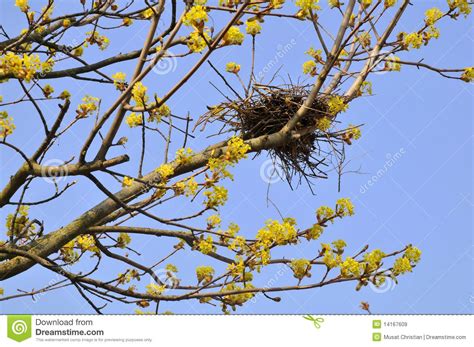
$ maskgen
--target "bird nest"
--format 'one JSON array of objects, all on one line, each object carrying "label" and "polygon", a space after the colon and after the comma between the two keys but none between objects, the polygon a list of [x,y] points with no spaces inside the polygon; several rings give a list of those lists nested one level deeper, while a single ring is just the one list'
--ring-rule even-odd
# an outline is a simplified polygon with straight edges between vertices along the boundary
[{"label": "bird nest", "polygon": [[[308,86],[286,85],[280,86],[254,85],[251,96],[234,100],[229,100],[216,106],[210,107],[208,112],[199,118],[197,126],[201,125],[205,127],[208,123],[221,122],[222,126],[217,133],[234,132],[240,133],[243,138],[248,139],[275,133],[281,130],[294,115],[308,97],[310,91]],[[328,96],[316,98],[305,116],[295,125],[294,132],[302,131],[303,135],[281,146],[268,149],[269,154],[273,160],[274,171],[287,180],[291,186],[294,176],[298,177],[298,184],[303,178],[309,183],[311,178],[327,178],[327,166],[326,162],[334,146],[327,146],[329,138],[327,133],[318,129],[318,122],[325,117],[331,119],[328,109]]]}]

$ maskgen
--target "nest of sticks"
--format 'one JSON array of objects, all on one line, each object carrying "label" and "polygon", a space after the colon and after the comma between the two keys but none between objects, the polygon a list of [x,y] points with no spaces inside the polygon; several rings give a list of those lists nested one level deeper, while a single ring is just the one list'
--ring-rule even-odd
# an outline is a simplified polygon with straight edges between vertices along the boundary
[{"label": "nest of sticks", "polygon": [[[237,132],[245,139],[253,138],[278,132],[294,115],[309,95],[309,86],[287,85],[280,86],[254,85],[250,96],[244,99],[229,100],[213,107],[199,119],[197,126],[201,125],[205,127],[208,123],[221,122],[222,125],[218,133]],[[325,132],[319,131],[316,127],[317,121],[325,117],[330,117],[327,104],[328,96],[316,98],[310,109],[295,127],[294,131],[313,129],[297,139],[280,147],[272,148],[268,150],[275,166],[275,171],[291,184],[295,176],[299,178],[298,183],[303,179],[310,183],[310,178],[327,178],[327,160],[332,150],[322,144],[328,144],[329,138]]]}]

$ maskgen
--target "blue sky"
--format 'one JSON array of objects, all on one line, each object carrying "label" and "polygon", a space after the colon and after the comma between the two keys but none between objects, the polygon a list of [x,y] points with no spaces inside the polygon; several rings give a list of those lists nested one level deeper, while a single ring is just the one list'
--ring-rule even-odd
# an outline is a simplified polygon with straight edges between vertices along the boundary
[{"label": "blue sky", "polygon": [[[473,89],[471,84],[445,79],[435,73],[404,66],[401,72],[372,75],[374,96],[357,99],[340,118],[343,123],[364,124],[361,139],[348,148],[349,170],[359,170],[343,176],[341,193],[337,191],[336,176],[315,182],[315,196],[304,185],[293,191],[281,179],[270,185],[270,197],[284,216],[294,216],[302,227],[314,223],[314,212],[320,205],[332,205],[340,197],[351,197],[356,207],[356,215],[329,226],[321,242],[328,242],[341,238],[347,241],[350,253],[354,253],[366,244],[389,251],[411,243],[423,250],[422,260],[413,273],[401,277],[398,285],[389,284],[380,290],[367,287],[356,293],[354,283],[333,285],[326,288],[275,294],[283,298],[279,304],[261,297],[239,309],[237,313],[361,313],[359,302],[368,300],[374,313],[473,313],[474,302],[472,237],[473,233],[472,207],[473,147],[472,143]],[[312,45],[319,48],[310,24],[280,19],[267,19],[257,42],[256,72],[267,80],[281,67],[275,83],[288,82],[288,74],[294,81],[301,77],[301,65],[306,59],[303,53]],[[262,179],[261,170],[269,161],[264,154],[252,160],[247,160],[234,169],[235,181],[226,183],[231,198],[222,211],[223,223],[237,222],[245,234],[252,235],[269,218],[280,218],[276,209],[266,201],[267,183]],[[444,22],[439,25],[441,37],[422,50],[400,55],[404,60],[424,58],[426,63],[439,67],[461,68],[473,64],[473,22],[471,18]],[[103,195],[83,179],[57,202],[31,209],[31,215],[45,222],[47,231],[57,229],[103,199]],[[223,98],[208,82],[224,87],[214,72],[205,65],[168,103],[175,114],[184,115],[189,111],[194,119]],[[0,313],[90,313],[90,308],[73,289],[66,288],[37,298],[34,302],[29,298],[0,303]],[[10,140],[31,153],[43,137],[36,118],[28,105],[11,108],[18,128]],[[111,49],[103,52],[93,48],[86,51],[85,59],[96,61],[116,52],[140,48],[147,31],[147,22],[141,22],[129,29],[110,35]],[[189,58],[173,61],[169,73],[152,73],[144,82],[150,89],[162,94],[199,58],[194,55]],[[7,295],[18,289],[36,288],[58,280],[55,274],[36,267],[28,272],[2,283]],[[83,122],[50,152],[48,159],[68,160],[77,153],[93,120]],[[118,95],[109,89],[70,79],[61,82],[50,81],[57,91],[67,87],[73,94],[73,107],[85,93],[102,97],[104,106]],[[241,63],[244,77],[250,63],[249,38],[244,46],[220,50],[210,59],[221,70],[229,60]],[[445,1],[419,1],[409,9],[396,31],[412,31],[420,25],[425,10],[434,6],[445,7]],[[162,303],[160,310],[170,310],[176,313],[217,313],[220,309],[194,302]],[[185,278],[192,276],[193,266],[206,264],[206,258],[194,252],[184,254],[172,261],[181,269],[179,275]],[[22,161],[2,146],[0,151],[2,187]],[[277,285],[294,283],[290,270],[273,268],[263,272],[257,284],[263,285],[272,281]],[[136,237],[132,245],[144,252],[144,263],[152,263],[165,241],[152,241]],[[13,6],[2,2],[1,22],[9,32],[17,32],[23,27]],[[163,143],[153,138],[147,152],[147,172],[161,163]],[[139,152],[139,130],[124,127],[119,134],[128,136],[127,152],[136,157]],[[290,250],[292,256],[312,256],[318,247],[317,243],[303,243]],[[51,185],[39,179],[39,184],[30,190],[30,200],[39,199],[51,193]],[[179,201],[156,212],[173,216],[193,206]],[[197,150],[203,148],[211,141],[198,131],[190,146]],[[19,90],[2,84],[0,94],[7,100],[16,96]],[[106,313],[132,313],[134,308],[113,304]],[[47,119],[52,119],[58,111],[54,101],[40,104],[50,113]],[[110,263],[103,273],[109,275],[124,271],[125,267]],[[132,72],[131,63],[103,70],[111,74],[117,71]],[[321,16],[324,25],[333,30],[335,24],[324,9]],[[121,165],[121,172],[136,173],[136,164]],[[66,1],[59,1],[55,14],[66,11]],[[150,221],[140,218],[136,224],[154,226]],[[76,32],[64,39],[73,41],[83,33]],[[121,154],[123,149],[116,147],[109,156]],[[2,221],[10,211],[6,208],[0,211]],[[120,187],[108,180],[115,191]]]}]

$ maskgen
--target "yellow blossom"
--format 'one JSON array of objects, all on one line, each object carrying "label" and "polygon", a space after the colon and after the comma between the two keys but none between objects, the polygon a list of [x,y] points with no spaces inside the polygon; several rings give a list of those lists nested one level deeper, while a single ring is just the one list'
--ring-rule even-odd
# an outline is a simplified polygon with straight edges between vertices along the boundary
[{"label": "yellow blossom", "polygon": [[183,24],[189,26],[193,26],[197,28],[202,28],[203,24],[208,21],[208,16],[204,6],[198,5],[190,8],[190,9],[185,15],[183,20]]},{"label": "yellow blossom", "polygon": [[349,198],[342,198],[337,200],[336,205],[336,211],[339,216],[352,216],[354,213],[354,207],[352,203]]},{"label": "yellow blossom", "polygon": [[463,73],[461,77],[461,81],[462,80],[466,82],[473,82],[474,80],[474,67],[469,67],[465,68]]},{"label": "yellow blossom", "polygon": [[439,9],[435,7],[434,8],[428,9],[425,13],[425,23],[428,25],[432,25],[441,18],[442,18],[443,14],[443,12]]},{"label": "yellow blossom", "polygon": [[138,114],[134,112],[129,114],[125,120],[128,126],[131,128],[139,126],[143,124],[143,118],[141,114]]},{"label": "yellow blossom", "polygon": [[98,106],[100,99],[89,95],[87,95],[82,99],[82,103],[78,105],[76,112],[78,118],[84,118],[88,116],[88,115],[92,115],[98,108]]},{"label": "yellow blossom", "polygon": [[126,248],[129,243],[131,242],[131,238],[128,233],[122,232],[121,232],[117,238],[117,242],[116,246],[120,248]]},{"label": "yellow blossom", "polygon": [[13,122],[13,118],[6,112],[8,111],[0,111],[0,139],[3,138],[3,139],[9,135],[11,135],[15,129],[16,128]]},{"label": "yellow blossom", "polygon": [[214,215],[209,216],[207,219],[208,228],[211,229],[215,228],[220,226],[222,221],[219,215],[214,214]]},{"label": "yellow blossom", "polygon": [[211,282],[214,275],[215,271],[212,266],[198,266],[196,269],[196,276],[199,284],[200,283],[206,284],[210,282]]},{"label": "yellow blossom", "polygon": [[215,246],[213,244],[213,240],[212,236],[208,236],[206,239],[202,238],[197,244],[197,246],[198,250],[204,254],[209,254],[209,253],[214,251],[215,250]]},{"label": "yellow blossom", "polygon": [[315,76],[317,75],[317,70],[316,66],[317,66],[315,61],[314,60],[311,60],[304,62],[302,67],[304,75],[305,74],[307,74],[314,77]]},{"label": "yellow blossom", "polygon": [[421,34],[414,32],[412,33],[403,35],[402,43],[405,49],[410,50],[408,49],[413,48],[417,49],[420,48],[423,43],[423,38]]},{"label": "yellow blossom", "polygon": [[114,74],[113,73],[112,77],[114,84],[118,90],[122,90],[123,91],[125,87],[125,82],[126,74],[122,72],[118,72]]},{"label": "yellow blossom", "polygon": [[294,277],[300,280],[301,280],[305,277],[311,277],[311,273],[309,272],[311,269],[311,264],[309,260],[305,259],[295,259],[291,261],[290,266],[293,272]]},{"label": "yellow blossom", "polygon": [[360,276],[361,268],[361,264],[352,258],[347,256],[346,260],[339,265],[340,266],[341,276],[346,277],[356,277]]},{"label": "yellow blossom", "polygon": [[348,104],[345,103],[343,98],[339,96],[332,96],[328,101],[328,111],[331,115],[335,115],[341,112],[345,112],[348,108]]},{"label": "yellow blossom", "polygon": [[143,85],[144,84],[140,81],[134,84],[132,90],[132,97],[136,104],[140,106],[144,106],[148,100],[149,99],[146,93],[147,91],[147,87]]},{"label": "yellow blossom", "polygon": [[166,181],[168,177],[172,176],[174,173],[174,169],[172,165],[168,164],[165,163],[158,167],[155,171],[156,172],[161,176],[161,180],[164,181]]},{"label": "yellow blossom", "polygon": [[262,28],[259,21],[257,20],[251,20],[253,21],[247,20],[246,23],[246,33],[251,35],[254,36],[260,33],[262,29]]},{"label": "yellow blossom", "polygon": [[244,34],[239,30],[241,29],[237,26],[231,26],[224,36],[223,40],[225,45],[241,45],[244,39]]},{"label": "yellow blossom", "polygon": [[406,257],[402,257],[396,259],[393,266],[392,273],[396,276],[403,274],[407,272],[411,272],[412,270],[412,266],[408,258]]},{"label": "yellow blossom", "polygon": [[239,72],[241,68],[242,67],[238,64],[234,62],[230,62],[226,64],[226,71],[231,73],[235,73],[235,74]]},{"label": "yellow blossom", "polygon": [[207,43],[209,43],[211,39],[210,35],[208,34],[207,30],[203,32],[202,33],[196,30],[190,34],[187,40],[187,45],[190,50],[191,51],[195,53],[201,52],[203,50],[207,47]]},{"label": "yellow blossom", "polygon": [[15,6],[19,7],[19,9],[23,12],[27,12],[29,8],[28,0],[15,0]]},{"label": "yellow blossom", "polygon": [[163,285],[159,285],[154,283],[150,283],[150,284],[146,286],[146,290],[147,294],[154,296],[160,296],[166,289],[167,288]]},{"label": "yellow blossom", "polygon": [[216,186],[216,185],[212,187],[212,190],[206,190],[203,195],[207,197],[207,199],[205,203],[207,207],[208,208],[212,209],[225,204],[228,198],[228,192],[226,188],[221,186]]},{"label": "yellow blossom", "polygon": [[122,187],[129,187],[133,184],[134,180],[134,179],[128,176],[125,176],[123,179],[122,183]]}]

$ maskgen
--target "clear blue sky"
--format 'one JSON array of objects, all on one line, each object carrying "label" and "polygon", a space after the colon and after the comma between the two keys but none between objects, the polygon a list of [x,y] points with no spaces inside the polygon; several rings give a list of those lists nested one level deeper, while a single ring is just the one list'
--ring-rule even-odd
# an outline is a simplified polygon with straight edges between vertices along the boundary
[{"label": "clear blue sky", "polygon": [[[283,180],[270,186],[270,197],[284,215],[295,217],[301,227],[314,223],[314,210],[321,205],[332,205],[338,197],[351,197],[357,207],[356,215],[329,226],[321,242],[342,238],[346,240],[351,254],[366,244],[386,250],[396,250],[411,242],[423,251],[422,260],[413,273],[401,277],[399,285],[386,287],[382,292],[367,287],[356,293],[354,282],[307,291],[280,293],[281,303],[275,303],[261,297],[239,309],[238,313],[361,313],[359,302],[368,300],[374,313],[474,313],[472,192],[473,182],[473,86],[459,81],[444,79],[433,72],[403,66],[401,73],[378,74],[372,77],[374,96],[362,98],[352,103],[349,110],[339,118],[344,122],[364,124],[362,138],[348,149],[349,169],[362,172],[344,175],[340,194],[334,178],[315,182],[316,196],[303,186],[293,192]],[[277,83],[301,77],[301,65],[306,59],[303,53],[312,45],[318,48],[311,24],[267,18],[257,42],[256,72],[262,71],[267,81],[281,67]],[[261,179],[260,167],[268,158],[259,155],[254,161],[246,160],[234,170],[235,183],[227,183],[231,199],[221,212],[225,223],[237,222],[247,235],[251,235],[269,218],[278,218],[277,210],[266,202],[267,184]],[[439,67],[463,67],[473,65],[473,16],[466,20],[444,21],[439,25],[442,37],[424,49],[400,57],[415,60],[424,57],[426,63]],[[83,179],[57,202],[31,209],[31,215],[45,222],[47,232],[67,223],[103,199],[103,195]],[[222,98],[207,82],[212,81],[224,87],[215,74],[205,64],[183,90],[167,102],[175,114],[184,115],[189,111],[195,119],[206,110],[204,106],[218,103]],[[0,303],[0,313],[88,313],[92,311],[73,289],[64,289],[39,297],[35,303],[29,298]],[[42,139],[38,121],[30,107],[24,104],[9,110],[16,120],[17,130],[10,140],[31,153]],[[116,52],[139,48],[146,34],[147,22],[140,22],[133,27],[110,36],[111,48],[103,53],[92,47],[84,57],[92,62]],[[38,288],[58,279],[55,274],[36,267],[26,273],[1,283],[7,296],[16,290]],[[68,160],[77,153],[92,123],[91,119],[83,122],[49,154],[48,159]],[[57,91],[67,87],[73,95],[73,107],[85,93],[102,97],[105,106],[117,95],[89,83],[70,79],[62,82],[50,81]],[[164,75],[152,74],[144,82],[152,90],[163,94],[199,57],[194,54],[190,59],[178,60],[175,71]],[[249,65],[249,37],[243,47],[234,47],[219,51],[211,61],[221,69],[230,60],[242,64],[244,77]],[[446,1],[416,1],[396,31],[411,31],[419,27],[425,10],[433,6],[446,7]],[[0,21],[8,32],[16,33],[25,26],[12,5],[12,0],[1,4]],[[170,310],[176,313],[217,313],[220,309],[194,302],[162,303],[161,310]],[[0,147],[0,166],[2,187],[22,162],[4,147]],[[197,253],[184,253],[172,262],[180,267],[180,277],[189,278],[193,269],[186,270],[186,264],[201,265],[210,262]],[[143,251],[145,263],[150,263],[160,254],[161,242],[135,238],[133,246]],[[162,142],[155,138],[149,142],[147,171],[157,166],[162,160]],[[295,283],[289,270],[282,277],[273,269],[264,272],[256,284],[265,285],[272,277],[277,285]],[[120,135],[129,136],[127,150],[136,158],[139,148],[139,130],[124,128]],[[51,193],[52,186],[40,180],[30,191],[30,200],[43,198]],[[290,251],[293,256],[313,256],[319,243],[303,243]],[[159,211],[160,215],[173,216],[181,209],[192,208],[181,201]],[[0,84],[0,93],[6,101],[18,95],[18,88],[4,88],[16,83]],[[111,304],[106,313],[132,313],[134,308]],[[195,149],[203,148],[209,141],[199,131],[191,146]],[[55,102],[41,103],[51,121],[57,113]],[[129,63],[103,70],[110,73],[132,70]],[[111,265],[102,272],[109,275],[124,271],[124,266]],[[67,11],[66,1],[59,1],[55,14]],[[123,165],[122,172],[136,173],[136,165]],[[327,18],[325,9],[320,16],[329,29],[335,27]],[[77,31],[67,36],[72,41],[83,35]],[[10,209],[0,210],[0,216],[3,221]],[[387,169],[387,161],[397,156],[396,162]],[[155,226],[150,221],[139,219],[143,225]],[[117,147],[110,155],[120,154],[123,150]]]}]

